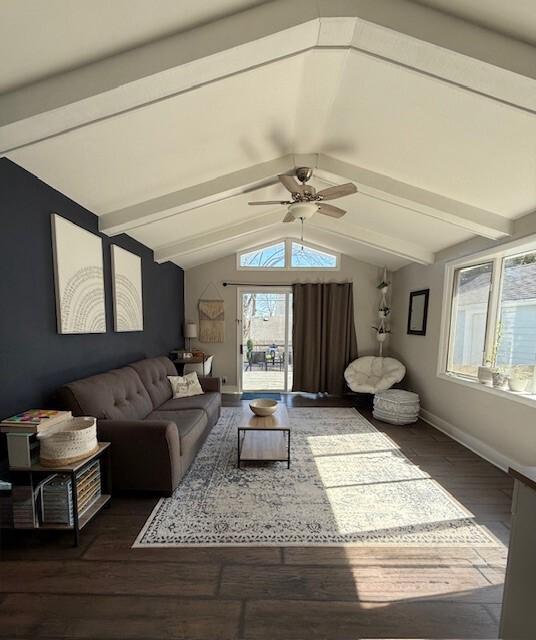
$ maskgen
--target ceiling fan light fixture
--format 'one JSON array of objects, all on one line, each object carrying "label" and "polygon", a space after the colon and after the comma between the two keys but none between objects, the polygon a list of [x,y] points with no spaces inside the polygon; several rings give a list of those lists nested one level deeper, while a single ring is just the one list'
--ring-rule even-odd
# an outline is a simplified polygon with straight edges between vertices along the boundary
[{"label": "ceiling fan light fixture", "polygon": [[297,203],[290,204],[288,208],[288,212],[296,219],[303,219],[305,220],[311,218],[318,210],[318,205],[313,202],[295,202]]}]

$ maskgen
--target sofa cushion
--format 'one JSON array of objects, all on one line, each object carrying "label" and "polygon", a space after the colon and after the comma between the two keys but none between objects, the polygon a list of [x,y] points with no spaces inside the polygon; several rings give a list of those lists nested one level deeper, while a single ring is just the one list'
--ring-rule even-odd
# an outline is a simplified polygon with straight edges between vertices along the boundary
[{"label": "sofa cushion", "polygon": [[175,367],[169,358],[165,357],[156,357],[158,358],[145,359],[128,365],[135,370],[141,379],[151,399],[154,410],[158,408],[161,404],[172,397],[172,392],[170,383],[167,376],[176,376],[177,372]]},{"label": "sofa cushion", "polygon": [[158,410],[162,412],[173,411],[182,411],[192,409],[201,409],[206,413],[210,424],[213,425],[217,422],[220,413],[221,397],[219,393],[211,392],[207,392],[202,395],[180,398],[172,398],[161,405]]},{"label": "sofa cushion", "polygon": [[134,369],[125,367],[70,383],[61,388],[59,392],[62,405],[71,410],[76,415],[87,415],[102,419],[125,420],[140,420],[146,417],[153,408],[151,399],[140,378]]},{"label": "sofa cushion", "polygon": [[153,411],[147,416],[147,420],[154,421],[163,421],[167,422],[172,421],[176,424],[179,436],[181,456],[187,453],[193,442],[199,439],[208,427],[208,421],[207,414],[203,411],[199,409],[188,409],[190,410],[172,411]]},{"label": "sofa cushion", "polygon": [[181,398],[201,395],[204,393],[200,383],[196,372],[192,372],[182,376],[167,376],[172,389],[173,398]]}]

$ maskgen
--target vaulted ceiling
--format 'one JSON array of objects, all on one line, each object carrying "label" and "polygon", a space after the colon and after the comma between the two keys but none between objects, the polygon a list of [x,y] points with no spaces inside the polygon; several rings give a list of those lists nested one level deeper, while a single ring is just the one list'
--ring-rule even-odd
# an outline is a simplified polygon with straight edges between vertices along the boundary
[{"label": "vaulted ceiling", "polygon": [[500,240],[514,232],[515,220],[536,209],[536,47],[536,18],[532,0],[419,0],[277,0],[265,3],[243,0],[213,0],[209,3],[159,0],[157,12],[148,0],[24,0],[4,0],[0,5],[0,152],[99,215],[100,230],[110,235],[125,232],[154,249],[157,261],[171,260],[186,268],[279,237],[298,236],[298,224],[283,224],[284,207],[248,207],[247,201],[287,198],[274,176],[300,166],[314,166],[313,184],[318,188],[353,180],[360,191],[335,203],[349,211],[340,221],[317,215],[305,224],[306,239],[392,270],[412,261],[431,264],[437,252],[476,235]]}]

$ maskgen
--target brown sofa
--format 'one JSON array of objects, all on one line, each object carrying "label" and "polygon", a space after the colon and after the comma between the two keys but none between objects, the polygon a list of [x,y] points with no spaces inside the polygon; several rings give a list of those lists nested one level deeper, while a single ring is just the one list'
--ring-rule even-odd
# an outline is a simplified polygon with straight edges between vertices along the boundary
[{"label": "brown sofa", "polygon": [[221,386],[219,378],[199,377],[204,395],[174,399],[167,376],[178,375],[173,364],[166,356],[138,361],[124,367],[67,384],[59,390],[60,403],[76,415],[87,415],[97,417],[98,440],[112,442],[112,478],[114,490],[141,490],[156,491],[169,495],[176,487],[192,462],[211,429],[217,422],[221,409]]}]

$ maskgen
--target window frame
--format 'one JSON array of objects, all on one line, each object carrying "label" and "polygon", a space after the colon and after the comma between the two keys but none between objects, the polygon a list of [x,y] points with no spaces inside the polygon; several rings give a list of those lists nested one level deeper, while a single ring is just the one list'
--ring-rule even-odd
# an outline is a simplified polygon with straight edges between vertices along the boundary
[{"label": "window frame", "polygon": [[[288,248],[285,240],[279,239],[263,243],[237,252],[236,257],[237,270],[245,271],[275,271],[280,272],[285,270],[288,260]],[[284,244],[283,266],[279,267],[275,266],[267,267],[268,266],[241,265],[240,260],[243,255],[271,247],[280,244]]]},{"label": "window frame", "polygon": [[480,265],[486,263],[492,263],[492,269],[484,345],[483,364],[492,352],[497,330],[497,323],[500,313],[500,306],[503,284],[503,264],[505,259],[536,251],[536,234],[526,237],[447,262],[445,268],[439,348],[437,362],[437,377],[489,393],[507,398],[534,407],[536,403],[536,395],[525,393],[521,394],[486,386],[479,383],[477,378],[454,372],[449,369],[454,338],[453,323],[454,297],[457,272],[462,268]]},{"label": "window frame", "polygon": [[[314,271],[331,272],[340,271],[341,265],[341,254],[328,248],[306,241],[303,242],[304,246],[331,255],[335,257],[336,264],[332,267],[312,266],[314,267],[298,267],[292,266],[292,242],[301,244],[301,240],[294,238],[283,238],[259,244],[236,252],[236,269],[239,271],[271,271],[282,272],[286,271],[301,272]],[[282,243],[285,245],[284,262],[284,266],[280,267],[248,266],[244,266],[240,264],[241,256],[248,253]]]}]

